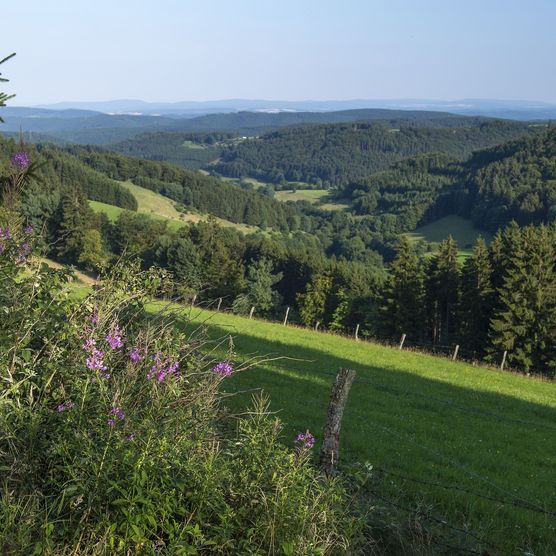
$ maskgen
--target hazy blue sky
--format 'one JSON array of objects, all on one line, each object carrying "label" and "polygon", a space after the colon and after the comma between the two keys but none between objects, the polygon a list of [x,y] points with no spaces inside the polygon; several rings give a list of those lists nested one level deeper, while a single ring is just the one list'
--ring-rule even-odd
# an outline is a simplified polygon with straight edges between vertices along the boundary
[{"label": "hazy blue sky", "polygon": [[3,74],[11,79],[9,89],[18,93],[17,104],[125,98],[165,101],[235,98],[287,99],[420,98],[444,99],[475,98],[529,99],[556,101],[556,0],[125,0],[6,0],[1,7],[1,54],[17,51],[17,57],[2,67]]}]

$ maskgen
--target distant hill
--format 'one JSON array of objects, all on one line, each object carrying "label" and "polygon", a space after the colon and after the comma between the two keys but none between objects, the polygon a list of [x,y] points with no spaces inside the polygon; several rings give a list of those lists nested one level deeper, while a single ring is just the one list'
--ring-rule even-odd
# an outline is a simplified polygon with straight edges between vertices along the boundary
[{"label": "distant hill", "polygon": [[46,134],[60,140],[83,144],[105,144],[119,142],[142,134],[162,131],[175,132],[197,132],[232,131],[241,135],[259,135],[288,126],[306,124],[317,124],[360,121],[409,122],[432,127],[449,127],[475,124],[485,119],[457,115],[443,112],[373,109],[349,110],[326,112],[282,112],[274,113],[241,111],[243,112],[208,114],[196,117],[174,116],[159,116],[131,113],[104,113],[86,110],[50,110],[37,108],[9,107],[2,110],[5,123],[2,127],[2,132],[28,132]]},{"label": "distant hill", "polygon": [[211,167],[215,171],[229,177],[249,177],[277,184],[285,182],[307,182],[322,187],[337,187],[345,185],[354,179],[366,176],[385,169],[394,163],[408,157],[427,152],[444,153],[459,159],[469,156],[472,151],[499,144],[512,139],[518,138],[538,130],[523,123],[498,120],[462,120],[457,117],[454,121],[444,118],[435,122],[443,122],[444,128],[424,118],[425,125],[421,125],[421,121],[391,120],[387,123],[369,121],[349,123],[310,125],[286,128],[267,134],[260,138],[238,142],[223,150],[219,162]]}]

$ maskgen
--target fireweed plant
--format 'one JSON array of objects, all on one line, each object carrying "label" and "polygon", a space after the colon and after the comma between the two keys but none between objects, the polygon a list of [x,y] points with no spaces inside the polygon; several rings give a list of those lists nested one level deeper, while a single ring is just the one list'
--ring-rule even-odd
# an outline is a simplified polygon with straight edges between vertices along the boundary
[{"label": "fireweed plant", "polygon": [[202,333],[185,334],[174,325],[175,317],[163,311],[153,315],[145,310],[146,303],[165,288],[169,278],[156,270],[142,273],[134,263],[121,264],[84,299],[78,300],[72,290],[70,272],[35,263],[29,255],[38,241],[36,232],[17,223],[1,223],[0,239],[0,554],[323,554],[351,553],[359,522],[348,516],[346,492],[338,481],[324,478],[311,464],[311,450],[286,447],[280,440],[281,423],[268,412],[267,400],[257,396],[249,413],[234,417],[225,410],[221,384],[247,368],[236,364],[231,346],[226,360],[212,358]]}]

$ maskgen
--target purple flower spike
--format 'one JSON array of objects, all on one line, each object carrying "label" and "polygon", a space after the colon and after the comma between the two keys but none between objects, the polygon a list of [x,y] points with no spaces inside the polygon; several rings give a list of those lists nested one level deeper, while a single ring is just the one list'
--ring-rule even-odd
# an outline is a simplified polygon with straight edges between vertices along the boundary
[{"label": "purple flower spike", "polygon": [[73,402],[69,401],[58,405],[57,408],[57,412],[61,413],[62,412],[72,409],[75,405]]},{"label": "purple flower spike", "polygon": [[18,152],[13,155],[11,159],[12,164],[19,169],[22,170],[26,169],[30,165],[30,161],[29,157],[27,153],[22,151],[23,152]]},{"label": "purple flower spike", "polygon": [[180,376],[179,369],[179,362],[172,360],[169,356],[162,359],[160,355],[156,354],[153,358],[154,363],[153,365],[147,374],[148,379],[155,377],[158,382],[163,382],[168,375],[178,378]]},{"label": "purple flower spike", "polygon": [[304,433],[299,433],[296,438],[296,442],[301,445],[302,448],[310,449],[314,447],[315,439],[314,437],[308,430]]},{"label": "purple flower spike", "polygon": [[23,230],[25,235],[32,235],[34,231],[34,229],[32,225],[26,225]]},{"label": "purple flower spike", "polygon": [[227,362],[223,361],[213,367],[212,372],[219,375],[223,377],[229,377],[233,372],[233,368],[231,364]]},{"label": "purple flower spike", "polygon": [[88,319],[90,323],[94,326],[95,326],[98,324],[99,318],[98,313],[95,309]]},{"label": "purple flower spike", "polygon": [[122,331],[117,325],[114,325],[110,333],[106,336],[106,340],[112,350],[122,349],[125,341],[125,337],[123,336]]},{"label": "purple flower spike", "polygon": [[130,350],[129,355],[130,360],[135,364],[136,364],[140,363],[143,359],[143,355],[141,354],[141,350],[137,347],[135,347]]},{"label": "purple flower spike", "polygon": [[[104,353],[94,347],[91,351],[91,356],[86,359],[86,366],[91,370],[95,370],[104,371],[108,368],[104,363]],[[105,375],[105,378],[109,378],[109,375]]]}]

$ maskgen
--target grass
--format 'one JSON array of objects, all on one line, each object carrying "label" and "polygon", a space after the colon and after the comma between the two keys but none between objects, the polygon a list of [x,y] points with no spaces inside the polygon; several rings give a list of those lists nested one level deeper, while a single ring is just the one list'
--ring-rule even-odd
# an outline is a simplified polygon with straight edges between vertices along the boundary
[{"label": "grass", "polygon": [[433,244],[437,244],[446,239],[450,235],[457,241],[461,256],[466,257],[471,255],[473,244],[480,235],[488,244],[491,240],[493,235],[488,232],[476,228],[471,221],[456,215],[450,215],[420,227],[407,235],[411,240],[416,242],[422,240],[429,242]]},{"label": "grass", "polygon": [[340,203],[326,202],[329,198],[329,192],[326,190],[304,189],[299,189],[295,191],[289,190],[276,191],[275,196],[276,199],[283,202],[292,201],[307,201],[314,204],[318,204],[322,208],[326,210],[342,210],[348,206]]},{"label": "grass", "polygon": [[[556,513],[556,384],[413,352],[402,351],[366,342],[355,342],[346,338],[232,315],[194,309],[190,316],[189,327],[205,326],[210,337],[221,338],[232,333],[238,360],[246,361],[255,354],[281,358],[262,362],[249,371],[235,376],[228,383],[228,389],[239,392],[260,387],[271,396],[272,407],[285,420],[287,441],[308,428],[319,437],[324,423],[331,385],[338,367],[348,367],[357,371],[344,418],[340,456],[342,461],[368,461],[388,474],[376,473],[377,488],[384,498],[403,506],[419,503],[424,511],[449,524],[440,528],[453,543],[454,526],[488,539],[491,554],[522,554],[527,551],[538,554],[556,554],[556,527],[554,517],[512,505],[526,502]],[[229,399],[236,409],[243,408],[250,394],[242,394]],[[472,542],[473,538],[462,534],[462,538]],[[418,481],[448,486],[432,486]],[[476,494],[499,500],[494,502]]]},{"label": "grass", "polygon": [[[195,223],[208,220],[209,215],[192,212],[184,213],[179,212],[175,207],[174,203],[168,198],[155,192],[127,181],[119,183],[124,187],[128,189],[136,198],[138,205],[138,212],[150,215],[151,217],[167,221],[168,227],[175,230],[189,223]],[[115,221],[124,209],[104,203],[96,201],[89,201],[91,208],[96,212],[105,212],[111,221]],[[258,228],[244,224],[239,224],[215,217],[218,224],[225,227],[233,227],[244,233],[250,233],[258,230]]]}]

